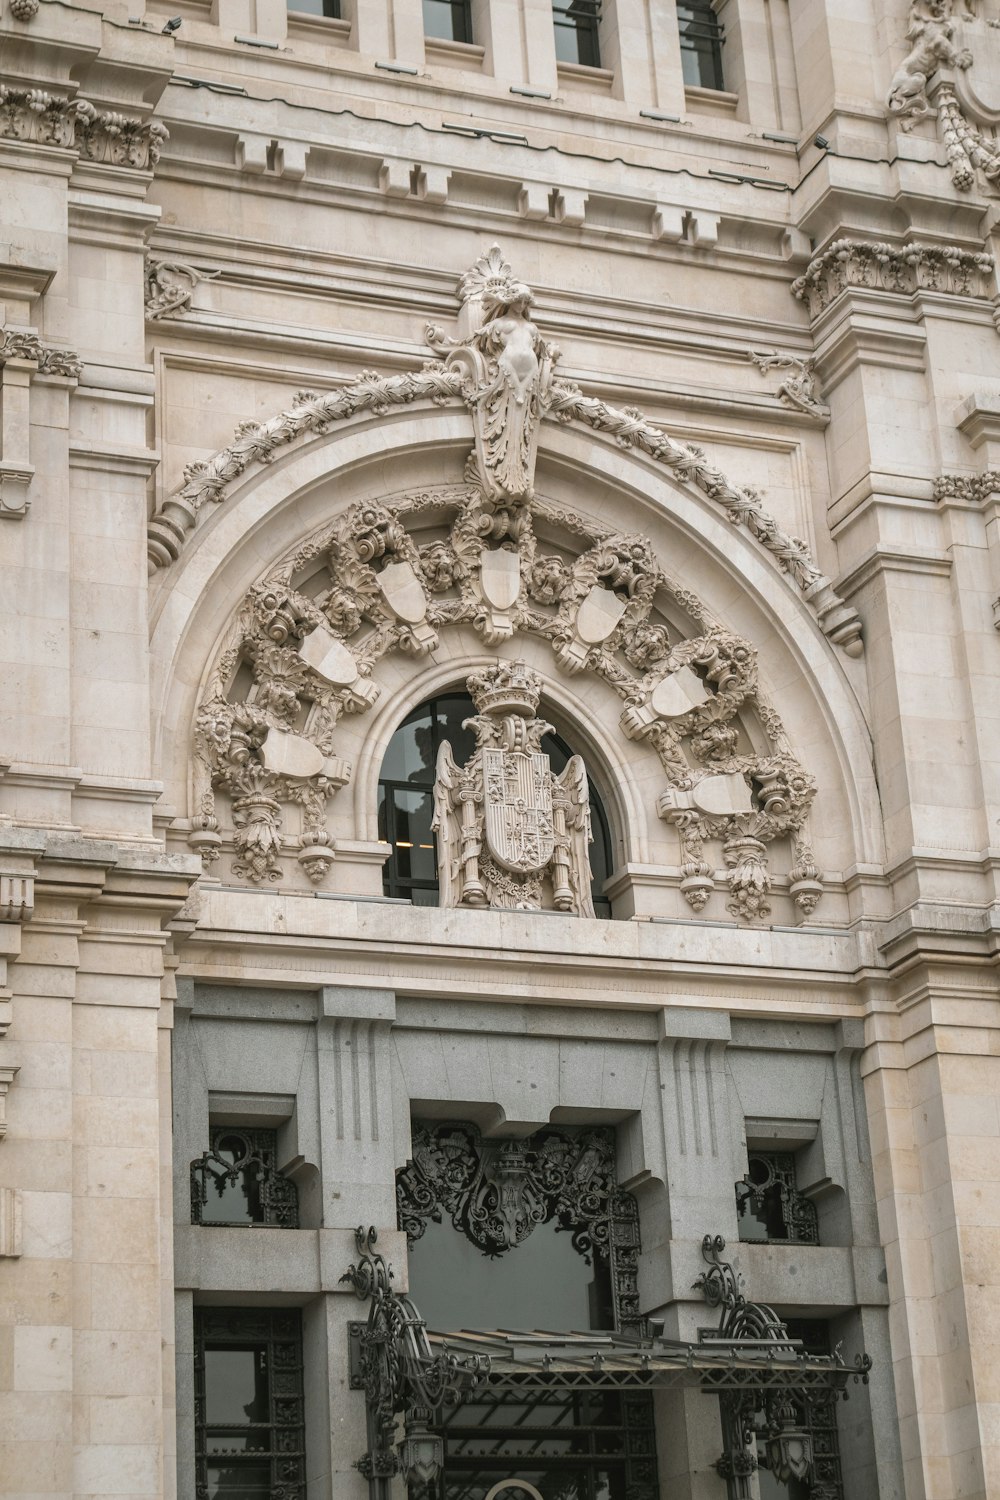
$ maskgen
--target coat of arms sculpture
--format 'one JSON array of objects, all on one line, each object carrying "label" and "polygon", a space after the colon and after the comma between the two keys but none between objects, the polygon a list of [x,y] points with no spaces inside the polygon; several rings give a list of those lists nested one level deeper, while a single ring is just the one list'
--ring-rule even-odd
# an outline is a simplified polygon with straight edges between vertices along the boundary
[{"label": "coat of arms sculpture", "polygon": [[573,755],[560,775],[555,775],[540,742],[553,727],[536,717],[541,682],[523,661],[502,661],[468,678],[468,688],[478,712],[467,724],[476,734],[477,749],[465,768],[455,763],[449,742],[442,744],[437,761],[434,799],[441,905],[533,910],[546,909],[593,917],[588,846],[591,838],[588,777],[581,756]]}]

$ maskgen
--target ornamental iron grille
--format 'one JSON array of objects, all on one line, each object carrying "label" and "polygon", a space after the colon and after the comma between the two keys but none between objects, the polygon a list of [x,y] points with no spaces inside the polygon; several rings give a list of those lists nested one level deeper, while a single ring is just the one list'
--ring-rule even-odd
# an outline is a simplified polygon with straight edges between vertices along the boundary
[{"label": "ornamental iron grille", "polygon": [[751,1150],[748,1154],[748,1173],[735,1187],[741,1240],[818,1245],[819,1241],[818,1217],[815,1205],[798,1190],[796,1184],[795,1157],[793,1153],[776,1153]]},{"label": "ornamental iron grille", "polygon": [[191,1217],[194,1224],[234,1227],[249,1226],[298,1227],[298,1199],[295,1184],[281,1174],[277,1167],[277,1133],[273,1130],[225,1126],[212,1128],[211,1149],[191,1163]]},{"label": "ornamental iron grille", "polygon": [[[793,1494],[808,1496],[810,1500],[844,1500],[834,1404],[839,1394],[848,1399],[846,1373],[842,1381],[789,1383],[785,1386],[748,1383],[741,1388],[726,1388],[722,1380],[705,1382],[719,1390],[724,1450],[715,1467],[726,1481],[729,1500],[749,1500],[756,1492],[753,1475],[762,1466]],[[797,1334],[806,1328],[791,1329],[769,1306],[748,1301],[743,1292],[743,1279],[731,1264],[720,1259],[726,1243],[723,1237],[707,1235],[701,1249],[709,1269],[695,1281],[709,1306],[721,1308],[718,1331],[701,1330],[701,1344],[738,1343],[745,1352],[771,1348],[770,1359],[792,1355],[813,1364],[824,1363],[847,1372],[840,1346],[832,1353],[811,1349]],[[872,1362],[868,1355],[858,1355],[850,1375],[867,1385]]]},{"label": "ornamental iron grille", "polygon": [[[435,1488],[421,1481],[410,1485],[409,1500],[480,1500],[498,1485],[505,1500],[504,1480],[511,1481],[510,1500],[534,1493],[556,1500],[655,1500],[659,1494],[652,1404],[648,1393],[601,1389],[514,1393],[487,1390],[446,1414],[442,1429],[445,1441],[442,1473]],[[518,1491],[512,1476],[525,1488]]]},{"label": "ornamental iron grille", "polygon": [[[793,1393],[786,1403],[791,1426],[805,1434],[812,1459],[811,1484],[807,1485],[792,1472],[780,1448],[768,1435],[763,1424],[758,1430],[758,1460],[762,1469],[770,1470],[777,1482],[786,1486],[785,1500],[844,1500],[844,1495],[837,1420],[837,1397],[831,1391],[809,1394]],[[789,1336],[800,1341],[807,1353],[830,1356],[829,1324],[821,1320],[789,1319],[785,1323]]]},{"label": "ornamental iron grille", "polygon": [[265,1500],[305,1500],[305,1470],[301,1312],[297,1309],[224,1308],[195,1308],[195,1439],[197,1500],[226,1495]]},{"label": "ornamental iron grille", "polygon": [[411,1246],[423,1235],[429,1222],[441,1223],[445,1217],[487,1257],[499,1257],[523,1242],[540,1225],[553,1222],[557,1230],[570,1234],[572,1246],[588,1264],[604,1265],[609,1270],[615,1329],[641,1334],[645,1325],[639,1311],[637,1276],[640,1244],[638,1210],[634,1196],[616,1186],[614,1131],[604,1128],[573,1130],[548,1127],[525,1139],[484,1140],[474,1125],[462,1123],[428,1124],[413,1122],[411,1161],[396,1174],[398,1221]]}]

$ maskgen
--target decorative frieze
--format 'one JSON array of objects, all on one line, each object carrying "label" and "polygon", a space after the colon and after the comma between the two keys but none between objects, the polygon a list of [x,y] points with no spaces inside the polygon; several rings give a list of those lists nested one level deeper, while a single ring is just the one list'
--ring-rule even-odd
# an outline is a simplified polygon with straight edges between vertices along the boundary
[{"label": "decorative frieze", "polygon": [[989,470],[973,475],[943,474],[934,481],[933,497],[936,502],[947,500],[959,500],[977,504],[1000,492],[1000,472]]},{"label": "decorative frieze", "polygon": [[[745,527],[812,604],[825,634],[852,656],[861,654],[861,621],[854,610],[837,597],[803,541],[787,533],[766,509],[754,489],[733,485],[696,446],[678,442],[637,410],[616,408],[552,374],[559,352],[543,342],[527,315],[531,293],[516,280],[494,246],[462,280],[462,338],[450,339],[435,326],[426,334],[435,353],[447,356],[427,363],[419,372],[387,377],[368,371],[349,384],[325,395],[300,391],[289,409],[264,424],[241,424],[232,443],[209,459],[186,466],[183,486],[162,504],[148,526],[148,553],[151,572],[176,560],[205,503],[222,503],[231,484],[255,464],[268,462],[277,451],[299,440],[325,436],[333,424],[368,410],[378,417],[390,407],[426,400],[442,405],[461,400],[470,408],[476,435],[474,466],[485,503],[503,500],[504,519],[489,522],[498,543],[505,527],[515,526],[518,507],[532,496],[539,421],[548,418],[611,435],[622,449],[639,451],[667,468],[677,483],[694,487],[722,510],[733,524]],[[500,558],[494,558],[498,571],[493,583],[495,597],[503,600],[509,587]]]},{"label": "decorative frieze", "polygon": [[144,284],[146,317],[151,320],[157,320],[190,308],[196,286],[201,282],[215,278],[220,274],[218,270],[204,271],[184,262],[161,260],[151,255],[146,257]]},{"label": "decorative frieze", "polygon": [[919,290],[970,298],[988,298],[993,294],[992,276],[995,261],[991,255],[966,251],[955,247],[914,244],[898,247],[886,243],[843,239],[835,242],[811,262],[804,274],[792,283],[792,295],[806,304],[811,319],[815,319],[842,293],[850,288],[873,290],[889,294],[910,295]]},{"label": "decorative frieze", "polygon": [[748,357],[762,375],[774,371],[788,371],[775,393],[779,401],[788,408],[816,416],[829,415],[823,405],[813,359],[772,351],[748,350]]},{"label": "decorative frieze", "polygon": [[70,99],[41,90],[12,88],[0,83],[0,138],[78,151],[82,159],[145,170],[156,165],[169,132],[160,121],[143,121],[115,111],[101,111],[85,99]]}]

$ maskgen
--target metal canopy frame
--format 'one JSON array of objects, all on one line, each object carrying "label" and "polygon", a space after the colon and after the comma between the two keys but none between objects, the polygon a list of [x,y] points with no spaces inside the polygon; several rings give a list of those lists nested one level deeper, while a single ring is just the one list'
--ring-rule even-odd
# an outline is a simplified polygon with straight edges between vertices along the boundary
[{"label": "metal canopy frame", "polygon": [[[695,1282],[710,1307],[721,1309],[718,1328],[701,1330],[696,1344],[643,1335],[499,1331],[429,1332],[411,1299],[392,1290],[392,1270],[376,1248],[376,1229],[356,1231],[359,1259],[341,1279],[351,1283],[360,1299],[370,1301],[368,1320],[349,1324],[351,1388],[365,1390],[369,1450],[355,1465],[369,1481],[370,1500],[389,1500],[391,1479],[405,1470],[398,1451],[397,1418],[427,1422],[444,1407],[457,1406],[484,1389],[524,1394],[574,1389],[648,1390],[687,1386],[719,1396],[724,1448],[716,1467],[726,1480],[730,1500],[744,1500],[752,1494],[751,1477],[757,1466],[755,1416],[763,1412],[770,1466],[781,1477],[804,1477],[812,1470],[807,1438],[794,1428],[794,1401],[832,1402],[845,1395],[848,1381],[867,1383],[871,1357],[861,1353],[849,1367],[838,1348],[830,1355],[809,1354],[770,1307],[746,1300],[740,1276],[722,1257],[725,1239],[706,1235],[701,1248],[709,1268]],[[835,1500],[834,1492],[813,1484],[812,1500]]]}]

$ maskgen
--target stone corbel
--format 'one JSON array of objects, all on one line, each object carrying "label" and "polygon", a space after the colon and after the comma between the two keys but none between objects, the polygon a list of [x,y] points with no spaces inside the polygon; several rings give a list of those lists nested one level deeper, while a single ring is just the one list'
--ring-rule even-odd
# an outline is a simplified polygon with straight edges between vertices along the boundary
[{"label": "stone corbel", "polygon": [[6,1096],[16,1076],[20,1070],[17,1066],[0,1065],[0,1142],[6,1136],[8,1128],[6,1112]]},{"label": "stone corbel", "polygon": [[[34,881],[32,876],[18,873],[0,873],[0,1041],[6,1033],[12,1018],[12,991],[8,984],[8,966],[17,960],[21,951],[21,927],[31,919],[34,907]],[[5,1093],[11,1079],[7,1079],[7,1085],[2,1084],[2,1070],[0,1070],[0,1085]],[[0,1136],[3,1131],[0,1121]]]}]

